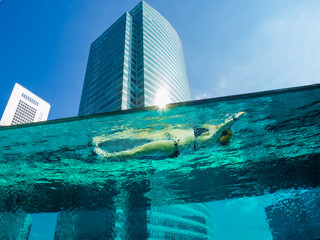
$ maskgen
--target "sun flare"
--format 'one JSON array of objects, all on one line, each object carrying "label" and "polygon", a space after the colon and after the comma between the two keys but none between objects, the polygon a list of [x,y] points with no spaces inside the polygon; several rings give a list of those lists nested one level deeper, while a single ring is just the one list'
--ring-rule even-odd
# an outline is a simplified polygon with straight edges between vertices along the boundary
[{"label": "sun flare", "polygon": [[155,101],[155,106],[156,104],[159,108],[163,109],[170,101],[169,95],[167,90],[163,89],[160,89],[156,96]]}]

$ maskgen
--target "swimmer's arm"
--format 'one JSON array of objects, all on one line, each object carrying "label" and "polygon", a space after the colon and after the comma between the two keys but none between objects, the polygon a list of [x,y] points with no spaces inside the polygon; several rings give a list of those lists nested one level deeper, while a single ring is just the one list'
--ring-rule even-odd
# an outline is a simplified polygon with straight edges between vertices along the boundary
[{"label": "swimmer's arm", "polygon": [[231,127],[236,120],[241,116],[245,114],[247,112],[240,112],[236,114],[231,118],[228,118],[225,122],[217,126],[213,125],[206,124],[202,126],[209,129],[209,132],[204,133],[200,136],[198,138],[199,141],[205,141],[203,142],[209,141],[211,142],[216,141],[218,140],[222,133],[224,131]]},{"label": "swimmer's arm", "polygon": [[236,120],[238,120],[239,117],[247,113],[245,112],[240,112],[234,115],[230,118],[226,120],[225,121],[223,124],[219,125],[219,128],[216,133],[220,136],[217,137],[220,137],[221,133],[231,127]]},{"label": "swimmer's arm", "polygon": [[238,113],[233,116],[233,119],[236,120],[241,116],[246,114],[246,112],[242,111]]},{"label": "swimmer's arm", "polygon": [[236,114],[229,118],[225,120],[225,122],[217,126],[213,125],[206,124],[210,131],[214,130],[218,131],[219,129],[223,129],[223,131],[231,127],[236,120],[238,120],[239,117],[247,113],[245,112],[240,112]]}]

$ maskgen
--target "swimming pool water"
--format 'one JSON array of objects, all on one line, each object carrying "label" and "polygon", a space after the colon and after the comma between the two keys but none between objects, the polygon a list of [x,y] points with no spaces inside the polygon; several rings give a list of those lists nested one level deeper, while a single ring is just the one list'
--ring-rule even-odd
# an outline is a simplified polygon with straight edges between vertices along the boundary
[{"label": "swimming pool water", "polygon": [[[0,128],[0,239],[236,239],[320,239],[320,120],[320,84],[304,87],[169,105],[166,109],[150,108],[56,120],[47,122]],[[101,158],[95,152],[96,143],[106,153],[125,151],[160,139],[173,140],[170,132],[179,131],[183,132],[205,124],[218,125],[241,111],[247,112],[230,127],[233,134],[228,145],[216,143],[199,145],[196,150],[191,146],[175,157],[160,155],[157,149],[146,154],[128,158]],[[170,133],[166,137],[158,133],[164,130]]]}]

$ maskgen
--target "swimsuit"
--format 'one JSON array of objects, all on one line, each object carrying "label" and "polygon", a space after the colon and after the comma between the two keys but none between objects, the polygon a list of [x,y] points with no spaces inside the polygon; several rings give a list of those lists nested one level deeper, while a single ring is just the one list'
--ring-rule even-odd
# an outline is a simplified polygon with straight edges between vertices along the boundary
[{"label": "swimsuit", "polygon": [[176,140],[178,141],[173,140],[174,142],[175,149],[173,153],[170,155],[168,156],[171,158],[175,158],[179,156],[180,154],[180,152],[178,148],[178,143],[180,139]]},{"label": "swimsuit", "polygon": [[203,128],[199,128],[195,127],[193,128],[194,132],[194,138],[195,136],[194,143],[194,150],[197,150],[197,147],[196,138],[201,135],[201,134],[209,131],[209,129]]},{"label": "swimsuit", "polygon": [[[199,128],[195,127],[193,128],[194,132],[194,150],[197,150],[196,138],[201,135],[201,134],[209,131],[209,129],[203,128]],[[173,153],[170,155],[168,156],[171,158],[175,158],[179,156],[180,154],[180,152],[178,148],[178,143],[180,139],[176,140],[178,141],[173,140],[174,142],[175,149]]]}]

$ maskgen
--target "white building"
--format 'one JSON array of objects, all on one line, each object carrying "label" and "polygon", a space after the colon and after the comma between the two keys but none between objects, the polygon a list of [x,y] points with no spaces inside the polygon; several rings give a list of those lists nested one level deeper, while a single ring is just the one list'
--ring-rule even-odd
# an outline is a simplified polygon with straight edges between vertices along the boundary
[{"label": "white building", "polygon": [[43,121],[47,120],[51,105],[19,84],[16,83],[10,97],[2,117],[1,120],[0,125],[7,126],[12,125],[23,124],[33,122]]}]

